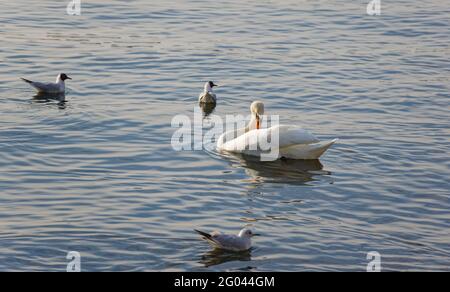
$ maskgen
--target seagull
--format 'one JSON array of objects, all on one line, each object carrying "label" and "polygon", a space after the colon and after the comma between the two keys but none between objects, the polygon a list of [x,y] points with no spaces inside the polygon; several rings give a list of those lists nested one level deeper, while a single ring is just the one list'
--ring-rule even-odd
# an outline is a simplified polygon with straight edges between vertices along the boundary
[{"label": "seagull", "polygon": [[208,83],[207,81],[204,87],[204,91],[200,94],[199,98],[199,102],[202,103],[216,103],[217,99],[217,97],[215,93],[213,91],[213,87],[217,87],[219,85],[214,84],[214,82],[210,81]]},{"label": "seagull", "polygon": [[66,75],[67,74],[62,73],[57,76],[56,83],[45,83],[35,82],[22,78],[21,79],[25,82],[29,84],[33,87],[41,94],[60,94],[65,93],[65,80],[70,79],[71,81],[71,78]]},{"label": "seagull", "polygon": [[216,232],[210,234],[205,232],[194,229],[194,231],[201,235],[213,248],[237,252],[246,251],[252,248],[252,243],[251,238],[254,236],[259,236],[259,234],[254,234],[251,229],[243,228],[238,235],[229,235],[223,234]]}]

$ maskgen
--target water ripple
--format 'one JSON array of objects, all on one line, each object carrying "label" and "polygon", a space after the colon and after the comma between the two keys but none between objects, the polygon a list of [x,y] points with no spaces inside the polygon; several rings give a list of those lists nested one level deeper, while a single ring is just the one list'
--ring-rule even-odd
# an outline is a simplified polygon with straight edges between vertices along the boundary
[{"label": "water ripple", "polygon": [[[367,17],[364,3],[356,1],[307,1],[300,8],[297,1],[224,1],[219,4],[201,0],[151,3],[141,0],[108,3],[94,0],[84,4],[81,17],[67,17],[60,2],[44,1],[23,6],[11,1],[2,3],[0,64],[1,84],[0,153],[0,271],[65,271],[67,251],[80,251],[84,271],[365,271],[367,251],[381,252],[384,270],[449,271],[450,262],[449,211],[449,99],[450,83],[448,7],[441,1],[398,1],[384,5],[381,17]],[[341,141],[319,161],[283,161],[260,163],[249,157],[223,155],[214,151],[173,151],[170,145],[172,117],[179,114],[192,116],[203,82],[212,79],[224,86],[218,88],[219,102],[213,113],[222,117],[231,113],[246,115],[251,101],[258,98],[266,102],[268,113],[279,114],[283,123],[303,125],[323,139],[339,137]],[[234,232],[247,224],[264,235],[255,241],[255,248],[244,255],[214,252],[191,231],[196,228]],[[68,84],[67,103],[32,100],[34,93],[19,77],[52,81],[61,70],[75,78]]]}]

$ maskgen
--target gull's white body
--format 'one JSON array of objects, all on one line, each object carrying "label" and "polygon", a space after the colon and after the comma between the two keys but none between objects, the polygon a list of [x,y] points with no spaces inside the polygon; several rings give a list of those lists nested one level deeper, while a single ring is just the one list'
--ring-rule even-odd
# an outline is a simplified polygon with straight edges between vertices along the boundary
[{"label": "gull's white body", "polygon": [[248,230],[243,228],[238,235],[234,235],[222,234],[218,232],[211,233],[211,234],[196,230],[196,232],[203,236],[203,239],[207,241],[212,247],[225,250],[238,252],[250,250],[252,246],[252,242],[251,237],[247,235]]},{"label": "gull's white body", "polygon": [[213,92],[213,88],[210,85],[208,81],[205,85],[204,90],[200,95],[199,98],[199,102],[202,103],[216,103],[217,101],[217,95]]},{"label": "gull's white body", "polygon": [[47,83],[35,82],[25,79],[22,78],[22,80],[29,84],[36,89],[38,93],[47,94],[60,94],[65,93],[65,82],[61,78],[59,74],[58,76],[55,83]]},{"label": "gull's white body", "polygon": [[[220,150],[235,153],[239,153],[248,155],[259,156],[263,153],[258,146],[258,141],[272,141],[271,137],[276,137],[277,133],[279,138],[278,151],[279,155],[278,158],[299,159],[317,159],[325,153],[338,139],[322,142],[311,133],[304,129],[296,126],[282,125],[276,126],[266,129],[257,129],[255,117],[253,117],[251,122],[246,128],[230,131],[223,134],[218,138],[217,147]],[[252,112],[254,107],[252,104]]]}]

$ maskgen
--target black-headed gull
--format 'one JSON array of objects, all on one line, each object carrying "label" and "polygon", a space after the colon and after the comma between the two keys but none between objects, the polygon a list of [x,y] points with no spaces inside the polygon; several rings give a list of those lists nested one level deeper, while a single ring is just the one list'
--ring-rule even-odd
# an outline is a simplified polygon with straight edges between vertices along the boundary
[{"label": "black-headed gull", "polygon": [[208,83],[207,81],[204,87],[204,91],[200,94],[199,98],[199,102],[202,103],[216,103],[217,99],[217,97],[215,93],[213,91],[213,87],[217,87],[219,85],[214,84],[214,82],[210,81]]},{"label": "black-headed gull", "polygon": [[61,94],[65,93],[65,80],[70,79],[71,81],[71,78],[66,75],[67,74],[62,73],[58,75],[55,83],[47,83],[35,82],[22,78],[21,79],[25,82],[29,84],[33,87],[39,92],[37,93],[46,94]]},{"label": "black-headed gull", "polygon": [[223,234],[216,232],[210,234],[202,231],[196,230],[195,231],[202,236],[204,240],[211,244],[214,248],[237,252],[249,250],[252,246],[251,238],[254,236],[259,236],[259,234],[254,234],[251,229],[243,228],[238,235],[231,235]]}]

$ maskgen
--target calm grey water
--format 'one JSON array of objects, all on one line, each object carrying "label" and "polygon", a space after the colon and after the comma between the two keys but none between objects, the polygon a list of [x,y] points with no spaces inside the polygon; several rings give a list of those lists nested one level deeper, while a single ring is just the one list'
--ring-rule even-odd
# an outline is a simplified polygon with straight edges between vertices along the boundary
[{"label": "calm grey water", "polygon": [[[444,1],[382,1],[382,16],[367,16],[366,1],[227,0],[219,3],[201,0],[137,1],[82,1],[82,16],[67,16],[66,1],[1,1],[0,23],[0,271],[66,271],[68,250],[82,253],[82,271],[366,271],[368,251],[380,252],[384,271],[402,270],[450,271],[450,157],[450,42],[449,5]],[[213,151],[174,151],[169,144],[174,130],[170,122],[176,114],[192,116],[204,82],[210,79],[225,86],[218,89],[219,102],[214,115],[247,114],[250,101],[263,99],[270,114],[280,114],[282,123],[304,125],[322,139],[341,138],[318,162],[286,161],[263,163],[244,157],[224,157]],[[247,224],[262,234],[249,254],[227,254],[214,252],[192,232],[192,228],[236,232]],[[65,104],[32,100],[34,93],[19,77],[51,82],[60,71],[72,75]]]}]

